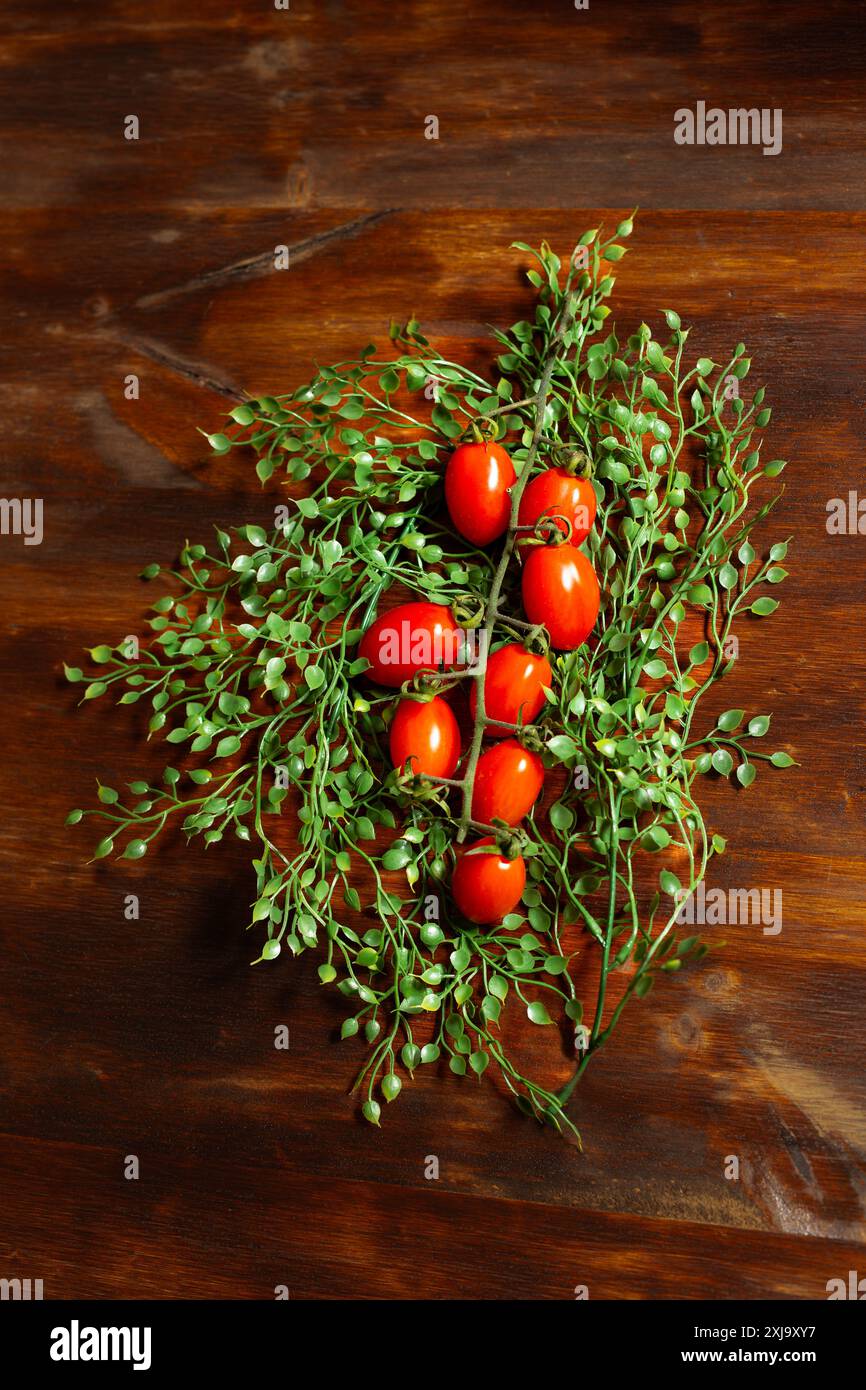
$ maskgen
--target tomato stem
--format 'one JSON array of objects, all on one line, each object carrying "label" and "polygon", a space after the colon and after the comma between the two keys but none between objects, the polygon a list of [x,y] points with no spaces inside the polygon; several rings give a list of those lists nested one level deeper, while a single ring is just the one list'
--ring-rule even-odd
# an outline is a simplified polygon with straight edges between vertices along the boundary
[{"label": "tomato stem", "polygon": [[536,412],[533,432],[524,467],[510,494],[511,506],[509,525],[499,562],[490,589],[485,610],[481,661],[475,674],[476,690],[476,712],[469,757],[464,782],[462,811],[456,837],[458,844],[464,841],[471,822],[471,809],[475,775],[487,722],[484,692],[488,652],[497,615],[501,590],[517,539],[520,501],[535,462],[544,426],[545,409],[558,356],[558,348],[573,323],[577,305],[575,297],[570,295],[561,313],[557,327],[548,345],[538,389],[532,400]]}]

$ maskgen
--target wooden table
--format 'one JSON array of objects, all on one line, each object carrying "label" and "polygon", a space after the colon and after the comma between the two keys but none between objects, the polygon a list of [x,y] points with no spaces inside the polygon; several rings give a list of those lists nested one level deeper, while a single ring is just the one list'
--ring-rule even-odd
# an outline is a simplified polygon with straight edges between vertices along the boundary
[{"label": "wooden table", "polygon": [[[864,1268],[864,886],[866,882],[863,602],[866,536],[827,534],[826,503],[863,485],[862,56],[855,45],[858,6],[707,5],[499,4],[320,5],[294,0],[288,13],[246,0],[220,11],[179,0],[69,7],[10,0],[0,52],[3,169],[2,408],[5,496],[44,498],[44,543],[2,536],[2,655],[7,737],[4,751],[0,1277],[43,1278],[46,1297],[270,1297],[283,1284],[298,1298],[569,1298],[584,1284],[593,1298],[824,1297],[827,1280]],[[783,932],[729,927],[725,950],[632,1009],[574,1098],[585,1152],[521,1119],[487,1078],[478,1084],[426,1069],[374,1132],[346,1096],[355,1058],[334,1041],[343,1012],[307,957],[253,972],[243,930],[252,888],[242,845],[208,853],[171,840],[140,864],[84,864],[91,836],[62,827],[69,806],[92,803],[95,776],[114,782],[162,768],[162,750],[141,744],[144,715],[76,704],[60,668],[86,645],[138,631],[146,602],[136,572],[216,525],[269,520],[277,492],[258,489],[248,460],[208,458],[195,428],[215,429],[238,394],[290,389],[321,363],[385,338],[388,318],[416,310],[436,345],[482,370],[492,355],[485,324],[513,322],[529,302],[510,241],[546,239],[565,254],[585,227],[615,220],[636,201],[644,205],[613,303],[623,328],[675,306],[708,355],[745,340],[773,404],[772,455],[789,458],[785,496],[764,538],[795,537],[780,613],[741,628],[741,658],[720,702],[774,711],[774,739],[801,763],[741,794],[720,783],[705,788],[712,826],[731,840],[713,883],[783,889]],[[784,152],[675,146],[671,113],[700,99],[784,109]],[[537,1050],[553,1081],[568,1073],[564,1055]],[[278,244],[290,246],[290,271],[272,270]],[[126,894],[140,896],[140,920],[125,920]],[[427,115],[439,115],[440,140],[423,138]],[[128,114],[140,119],[138,142],[122,135]],[[290,1028],[289,1051],[273,1047],[278,1025]],[[439,1180],[425,1179],[426,1156],[439,1157]],[[127,1155],[140,1161],[138,1181],[123,1177]],[[728,1156],[740,1158],[739,1180],[725,1178]]]}]

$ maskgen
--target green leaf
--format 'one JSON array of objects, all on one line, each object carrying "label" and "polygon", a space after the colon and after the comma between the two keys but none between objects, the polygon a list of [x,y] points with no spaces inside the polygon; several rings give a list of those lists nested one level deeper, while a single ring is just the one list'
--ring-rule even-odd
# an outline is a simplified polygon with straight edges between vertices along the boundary
[{"label": "green leaf", "polygon": [[381,1108],[378,1102],[374,1101],[366,1101],[362,1107],[362,1113],[365,1119],[375,1126],[380,1127]]},{"label": "green leaf", "polygon": [[382,1091],[387,1103],[389,1103],[396,1099],[402,1089],[402,1082],[399,1076],[394,1073],[390,1073],[383,1077],[381,1085]]},{"label": "green leaf", "polygon": [[659,878],[659,884],[661,891],[670,896],[674,896],[681,891],[682,886],[679,879],[674,873],[666,869],[661,871]]},{"label": "green leaf", "polygon": [[717,728],[725,732],[729,732],[737,728],[743,720],[745,713],[744,709],[730,709],[721,714],[717,721]]},{"label": "green leaf", "polygon": [[125,859],[135,860],[144,856],[147,851],[147,844],[143,839],[137,838],[130,841],[127,845],[122,856]]},{"label": "green leaf", "polygon": [[384,868],[389,871],[395,871],[405,868],[414,858],[414,853],[412,847],[403,841],[397,841],[384,854],[381,861]]},{"label": "green leaf", "polygon": [[326,677],[325,673],[320,666],[308,666],[304,668],[304,679],[308,687],[313,690],[319,689],[325,683]]},{"label": "green leaf", "polygon": [[112,837],[106,837],[99,842],[95,849],[92,858],[96,860],[106,857],[112,852],[114,843]]},{"label": "green leaf", "polygon": [[737,570],[729,563],[725,563],[719,570],[718,577],[720,585],[726,590],[731,590],[736,586],[739,578]]},{"label": "green leaf", "polygon": [[737,779],[743,787],[748,787],[755,780],[756,772],[755,764],[745,762],[738,765],[736,773]]},{"label": "green leaf", "polygon": [[642,842],[648,850],[655,852],[667,848],[671,841],[671,836],[664,826],[657,824],[647,828],[642,837]]},{"label": "green leaf", "polygon": [[89,700],[97,698],[104,694],[108,688],[106,684],[102,682],[93,682],[86,687],[83,697],[84,700]]},{"label": "green leaf", "polygon": [[542,1001],[536,1000],[529,1004],[527,1011],[527,1015],[531,1022],[538,1025],[544,1025],[553,1024],[545,1005]]},{"label": "green leaf", "polygon": [[765,735],[769,728],[771,716],[767,715],[760,715],[751,719],[748,725],[748,734],[754,737],[761,737]]},{"label": "green leaf", "polygon": [[769,760],[774,767],[781,768],[785,768],[796,765],[795,761],[786,751],[777,751],[772,754]]},{"label": "green leaf", "polygon": [[730,772],[733,765],[733,760],[729,751],[723,748],[719,748],[712,754],[712,766],[720,775],[727,776]]},{"label": "green leaf", "polygon": [[214,755],[215,758],[221,758],[230,756],[236,753],[241,747],[241,741],[239,737],[235,735],[230,735],[223,738],[218,742]]},{"label": "green leaf", "polygon": [[761,597],[754,602],[749,610],[759,616],[766,616],[771,614],[778,608],[779,602],[768,597]]},{"label": "green leaf", "polygon": [[571,736],[559,734],[547,740],[546,746],[552,755],[560,761],[564,761],[576,754],[577,746]]}]

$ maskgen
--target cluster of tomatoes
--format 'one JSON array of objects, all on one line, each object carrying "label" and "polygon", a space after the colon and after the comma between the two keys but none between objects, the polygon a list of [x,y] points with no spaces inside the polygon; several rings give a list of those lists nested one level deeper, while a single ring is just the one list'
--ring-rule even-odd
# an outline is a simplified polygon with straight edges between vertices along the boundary
[{"label": "cluster of tomatoes", "polygon": [[[596,498],[590,481],[555,466],[532,477],[522,494],[518,518],[518,548],[522,557],[521,589],[524,609],[531,624],[545,627],[554,649],[572,650],[585,640],[597,620],[600,598],[598,582],[589,560],[579,548],[595,520]],[[479,824],[517,826],[539,797],[544,779],[542,759],[513,734],[536,720],[553,677],[547,657],[513,641],[488,657],[484,685],[485,738],[498,740],[478,757],[472,791],[471,819]],[[449,607],[428,602],[409,602],[377,618],[361,639],[359,654],[370,662],[369,678],[396,689],[433,664],[445,672],[459,664],[463,635]],[[500,538],[509,526],[515,471],[507,452],[493,441],[462,444],[450,458],[445,477],[445,498],[454,529],[475,545],[485,546]],[[457,719],[449,702],[439,694],[421,699],[404,696],[390,726],[390,755],[395,767],[421,777],[452,779],[463,752]],[[501,853],[495,836],[486,836],[460,852],[451,885],[456,906],[472,923],[495,923],[517,906],[525,886],[524,858]],[[470,714],[475,720],[477,695],[474,683],[470,695]]]}]

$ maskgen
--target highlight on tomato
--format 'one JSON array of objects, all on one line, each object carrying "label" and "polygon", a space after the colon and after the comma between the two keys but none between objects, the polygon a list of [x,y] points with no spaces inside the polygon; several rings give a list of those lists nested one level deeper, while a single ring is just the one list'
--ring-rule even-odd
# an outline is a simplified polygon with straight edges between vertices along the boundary
[{"label": "highlight on tomato", "polygon": [[458,724],[450,705],[440,696],[433,696],[430,700],[402,699],[390,727],[390,753],[394,767],[402,770],[409,762],[409,769],[415,776],[452,777],[462,751]]},{"label": "highlight on tomato", "polygon": [[[485,715],[488,721],[483,733],[485,737],[503,737],[513,731],[505,725],[531,725],[544,705],[544,688],[552,685],[551,665],[545,656],[528,651],[520,642],[514,642],[501,647],[489,657],[484,682]],[[477,706],[477,688],[473,681],[470,692],[470,712],[474,722]]]},{"label": "highlight on tomato", "polygon": [[463,634],[448,607],[418,600],[400,605],[376,619],[364,634],[359,645],[358,655],[370,661],[370,669],[364,674],[379,684],[393,688],[399,688],[421,670],[449,670],[462,660]]},{"label": "highlight on tomato", "polygon": [[524,563],[521,581],[524,610],[532,624],[543,624],[548,631],[552,645],[559,650],[571,650],[581,645],[591,632],[598,615],[600,604],[600,591],[597,578],[589,560],[583,552],[571,544],[536,545],[529,553]]},{"label": "highlight on tomato", "polygon": [[524,890],[526,878],[525,864],[521,855],[509,860],[497,849],[495,837],[485,837],[460,852],[452,877],[451,889],[456,906],[463,915],[475,924],[482,925],[495,923],[514,910],[520,901]]},{"label": "highlight on tomato", "polygon": [[509,490],[516,480],[515,470],[507,451],[494,441],[460,444],[449,460],[445,475],[445,499],[452,522],[461,536],[478,546],[488,545],[503,534],[508,526],[511,508]]},{"label": "highlight on tomato", "polygon": [[529,812],[540,794],[544,780],[544,770],[541,758],[512,738],[496,744],[481,755],[476,766],[472,800],[472,819],[483,824],[492,824],[495,819],[514,826]]},{"label": "highlight on tomato", "polygon": [[596,495],[590,479],[575,476],[564,468],[554,467],[540,473],[529,481],[520,501],[518,523],[520,527],[532,527],[542,517],[563,518],[571,525],[571,535],[568,535],[562,521],[556,521],[564,539],[577,547],[585,540],[595,521],[597,506]]}]

